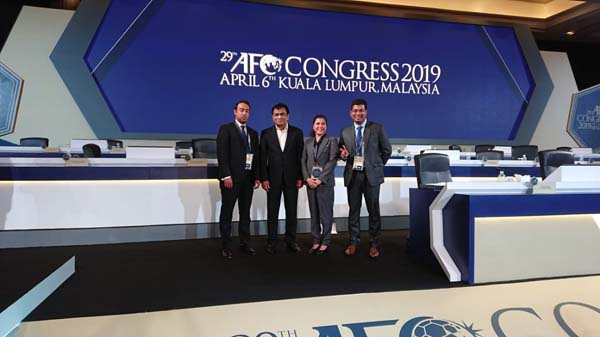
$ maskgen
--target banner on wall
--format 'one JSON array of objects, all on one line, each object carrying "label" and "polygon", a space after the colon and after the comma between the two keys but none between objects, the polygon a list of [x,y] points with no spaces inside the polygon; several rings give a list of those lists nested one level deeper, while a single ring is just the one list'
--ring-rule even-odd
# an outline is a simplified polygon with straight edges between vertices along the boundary
[{"label": "banner on wall", "polygon": [[120,129],[127,133],[215,134],[219,125],[233,120],[233,104],[240,99],[250,100],[252,107],[251,125],[258,129],[272,126],[271,108],[275,103],[284,102],[290,107],[291,122],[309,132],[314,114],[328,115],[330,132],[335,134],[349,122],[350,101],[355,98],[367,98],[370,119],[383,123],[391,138],[418,139],[494,139],[508,141],[514,139],[535,87],[534,81],[513,28],[394,18],[300,9],[228,0],[218,1],[168,1],[112,0],[86,53],[85,61]]},{"label": "banner on wall", "polygon": [[573,95],[569,118],[567,127],[567,131],[580,147],[592,148],[595,153],[600,151],[600,85],[597,85],[581,91]]}]

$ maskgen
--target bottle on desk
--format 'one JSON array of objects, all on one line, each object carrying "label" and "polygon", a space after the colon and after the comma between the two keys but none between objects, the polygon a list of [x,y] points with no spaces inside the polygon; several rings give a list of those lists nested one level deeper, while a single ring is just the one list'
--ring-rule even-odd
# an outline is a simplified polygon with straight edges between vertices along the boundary
[{"label": "bottle on desk", "polygon": [[503,170],[500,170],[497,178],[497,181],[504,182],[506,181],[506,176]]}]

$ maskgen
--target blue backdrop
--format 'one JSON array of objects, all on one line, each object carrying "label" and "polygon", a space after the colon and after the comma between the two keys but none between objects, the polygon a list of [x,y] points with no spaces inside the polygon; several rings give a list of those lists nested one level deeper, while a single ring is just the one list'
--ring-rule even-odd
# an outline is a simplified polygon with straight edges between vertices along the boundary
[{"label": "blue backdrop", "polygon": [[85,60],[122,131],[135,133],[168,133],[215,134],[219,125],[231,121],[233,105],[238,99],[247,99],[252,103],[251,124],[257,129],[272,126],[270,106],[281,101],[290,106],[291,122],[309,132],[313,115],[321,113],[329,117],[329,133],[337,135],[341,127],[350,123],[349,104],[353,98],[362,97],[369,101],[369,119],[384,123],[391,138],[436,139],[487,139],[510,140],[514,138],[535,85],[512,28],[402,19],[298,9],[226,0],[217,1],[187,0],[153,1],[147,6],[148,0],[113,0],[87,52]]}]

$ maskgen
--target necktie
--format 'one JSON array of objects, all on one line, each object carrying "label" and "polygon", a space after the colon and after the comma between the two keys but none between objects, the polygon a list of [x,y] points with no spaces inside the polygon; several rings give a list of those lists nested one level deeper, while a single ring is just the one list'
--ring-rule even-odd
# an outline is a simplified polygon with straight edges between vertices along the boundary
[{"label": "necktie", "polygon": [[356,144],[356,155],[361,156],[362,156],[362,132],[361,132],[363,127],[362,125],[357,127]]},{"label": "necktie", "polygon": [[248,136],[246,131],[246,127],[245,125],[241,125],[241,129],[243,134],[246,146],[246,152],[249,153],[251,152],[250,144],[249,143]]}]

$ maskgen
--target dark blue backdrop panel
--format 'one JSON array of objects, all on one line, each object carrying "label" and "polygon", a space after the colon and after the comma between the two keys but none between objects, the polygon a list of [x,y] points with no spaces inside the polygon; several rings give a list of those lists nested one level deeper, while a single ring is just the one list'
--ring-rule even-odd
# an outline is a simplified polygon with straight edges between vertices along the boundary
[{"label": "dark blue backdrop panel", "polygon": [[299,9],[226,0],[218,1],[153,1],[146,8],[147,0],[113,0],[86,54],[86,62],[122,131],[134,133],[166,133],[215,134],[219,125],[231,121],[233,104],[237,99],[249,99],[252,104],[251,124],[258,129],[272,125],[270,107],[280,100],[290,105],[291,122],[309,132],[313,114],[324,113],[329,117],[330,133],[338,134],[340,128],[349,123],[349,103],[355,97],[365,97],[369,102],[369,118],[384,123],[391,138],[434,139],[494,139],[508,141],[514,138],[535,85],[514,32],[511,28],[392,18]]}]

